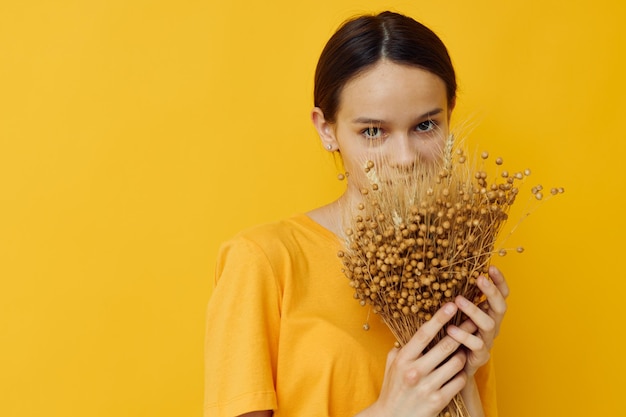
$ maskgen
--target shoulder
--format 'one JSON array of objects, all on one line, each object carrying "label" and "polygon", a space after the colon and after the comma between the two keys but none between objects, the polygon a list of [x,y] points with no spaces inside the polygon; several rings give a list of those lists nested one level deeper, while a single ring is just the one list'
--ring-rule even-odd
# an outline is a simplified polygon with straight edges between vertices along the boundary
[{"label": "shoulder", "polygon": [[296,271],[305,271],[309,264],[325,263],[335,259],[335,255],[340,248],[341,244],[338,238],[331,232],[304,214],[298,214],[282,220],[257,226],[244,230],[222,244],[217,258],[217,272],[219,276],[225,268],[238,266],[240,272],[261,268],[279,277],[291,276]]},{"label": "shoulder", "polygon": [[297,215],[280,221],[255,226],[242,231],[226,241],[220,246],[215,266],[214,287],[219,291],[225,291],[229,288],[239,288],[243,286],[251,292],[251,288],[264,288],[268,291],[274,287],[280,295],[292,276],[295,269],[294,264],[307,261],[311,254],[311,250],[303,249],[302,241],[308,239],[304,237],[313,233],[303,216]]},{"label": "shoulder", "polygon": [[254,226],[246,229],[236,234],[231,240],[236,240],[254,242],[260,246],[264,246],[270,244],[279,244],[294,238],[293,235],[299,227],[299,216],[295,216],[289,218],[274,222]]},{"label": "shoulder", "polygon": [[296,251],[300,252],[304,247],[317,246],[327,247],[337,241],[336,237],[329,231],[304,214],[298,214],[285,219],[252,227],[240,232],[230,239],[222,244],[221,251],[227,248],[244,247],[248,250],[262,252],[269,256],[276,252],[281,253]]},{"label": "shoulder", "polygon": [[217,263],[218,271],[222,269],[226,263],[236,262],[249,267],[253,264],[264,264],[274,270],[286,267],[296,258],[300,259],[316,255],[320,251],[326,251],[337,241],[334,235],[304,214],[299,214],[279,221],[255,226],[242,231],[223,243],[220,248]]}]

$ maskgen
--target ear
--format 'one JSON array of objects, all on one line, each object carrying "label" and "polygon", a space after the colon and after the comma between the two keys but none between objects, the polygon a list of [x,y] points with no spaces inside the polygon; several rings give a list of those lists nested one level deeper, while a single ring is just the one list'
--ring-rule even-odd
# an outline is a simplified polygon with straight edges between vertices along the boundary
[{"label": "ear", "polygon": [[320,137],[323,147],[328,151],[333,152],[339,149],[338,143],[336,139],[335,132],[332,124],[326,120],[322,111],[319,107],[315,107],[312,111],[311,116],[312,121]]}]

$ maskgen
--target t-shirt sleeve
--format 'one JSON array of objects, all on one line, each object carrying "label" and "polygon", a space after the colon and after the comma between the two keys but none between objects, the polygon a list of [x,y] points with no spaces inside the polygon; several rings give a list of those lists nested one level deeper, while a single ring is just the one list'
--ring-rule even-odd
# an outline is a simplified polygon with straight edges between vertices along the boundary
[{"label": "t-shirt sleeve", "polygon": [[254,242],[239,236],[220,247],[216,268],[216,284],[208,304],[205,346],[205,392],[204,417],[232,417],[249,412],[263,410],[275,410],[277,406],[275,391],[276,361],[280,323],[280,293],[275,274],[265,254]]},{"label": "t-shirt sleeve", "polygon": [[484,412],[486,417],[497,417],[498,415],[496,393],[495,371],[493,362],[493,358],[492,358],[476,372],[475,377],[479,392]]}]

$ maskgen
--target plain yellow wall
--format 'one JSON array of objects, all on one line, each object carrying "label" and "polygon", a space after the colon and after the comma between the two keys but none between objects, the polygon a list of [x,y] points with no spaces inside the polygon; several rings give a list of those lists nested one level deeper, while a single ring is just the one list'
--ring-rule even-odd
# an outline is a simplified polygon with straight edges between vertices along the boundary
[{"label": "plain yellow wall", "polygon": [[[625,366],[623,344],[625,274],[620,261],[624,253],[625,132],[626,9],[622,1],[517,0],[381,1],[320,0],[315,2],[62,0],[56,1],[2,1],[0,14],[0,416],[201,416],[204,313],[218,244],[238,230],[323,204],[341,193],[335,162],[323,151],[309,122],[314,65],[323,45],[342,20],[356,13],[391,8],[411,15],[432,27],[446,41],[457,67],[460,89],[456,122],[473,122],[471,145],[504,156],[508,167],[533,168],[533,181],[566,187],[566,194],[542,206],[514,233],[510,244],[526,246],[526,253],[495,260],[506,271],[512,290],[509,313],[495,349],[501,414],[508,417],[622,415]],[[523,201],[512,216],[522,215]]]}]

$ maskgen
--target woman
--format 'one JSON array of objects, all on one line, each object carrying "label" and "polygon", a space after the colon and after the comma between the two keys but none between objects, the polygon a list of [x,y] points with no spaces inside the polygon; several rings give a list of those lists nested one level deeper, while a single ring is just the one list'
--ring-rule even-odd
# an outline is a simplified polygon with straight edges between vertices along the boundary
[{"label": "woman", "polygon": [[[505,312],[508,289],[502,274],[494,267],[489,270],[490,280],[482,276],[476,281],[489,302],[484,311],[461,296],[443,306],[402,349],[392,348],[395,338],[377,317],[368,320],[368,331],[362,330],[367,311],[351,300],[352,291],[341,271],[336,254],[342,245],[341,207],[349,207],[359,196],[361,187],[368,182],[362,169],[363,161],[373,155],[386,159],[391,170],[405,171],[415,164],[431,164],[440,159],[456,97],[455,73],[445,46],[431,30],[407,17],[387,11],[375,16],[362,16],[345,23],[330,39],[320,57],[316,73],[312,121],[327,152],[338,152],[350,174],[346,191],[337,201],[278,223],[261,226],[238,235],[222,246],[217,263],[217,283],[209,304],[206,349],[206,416],[436,416],[459,391],[472,416],[496,416],[495,396],[489,352]],[[425,354],[425,347],[460,309],[470,318],[460,326],[447,326],[447,336]]]}]

